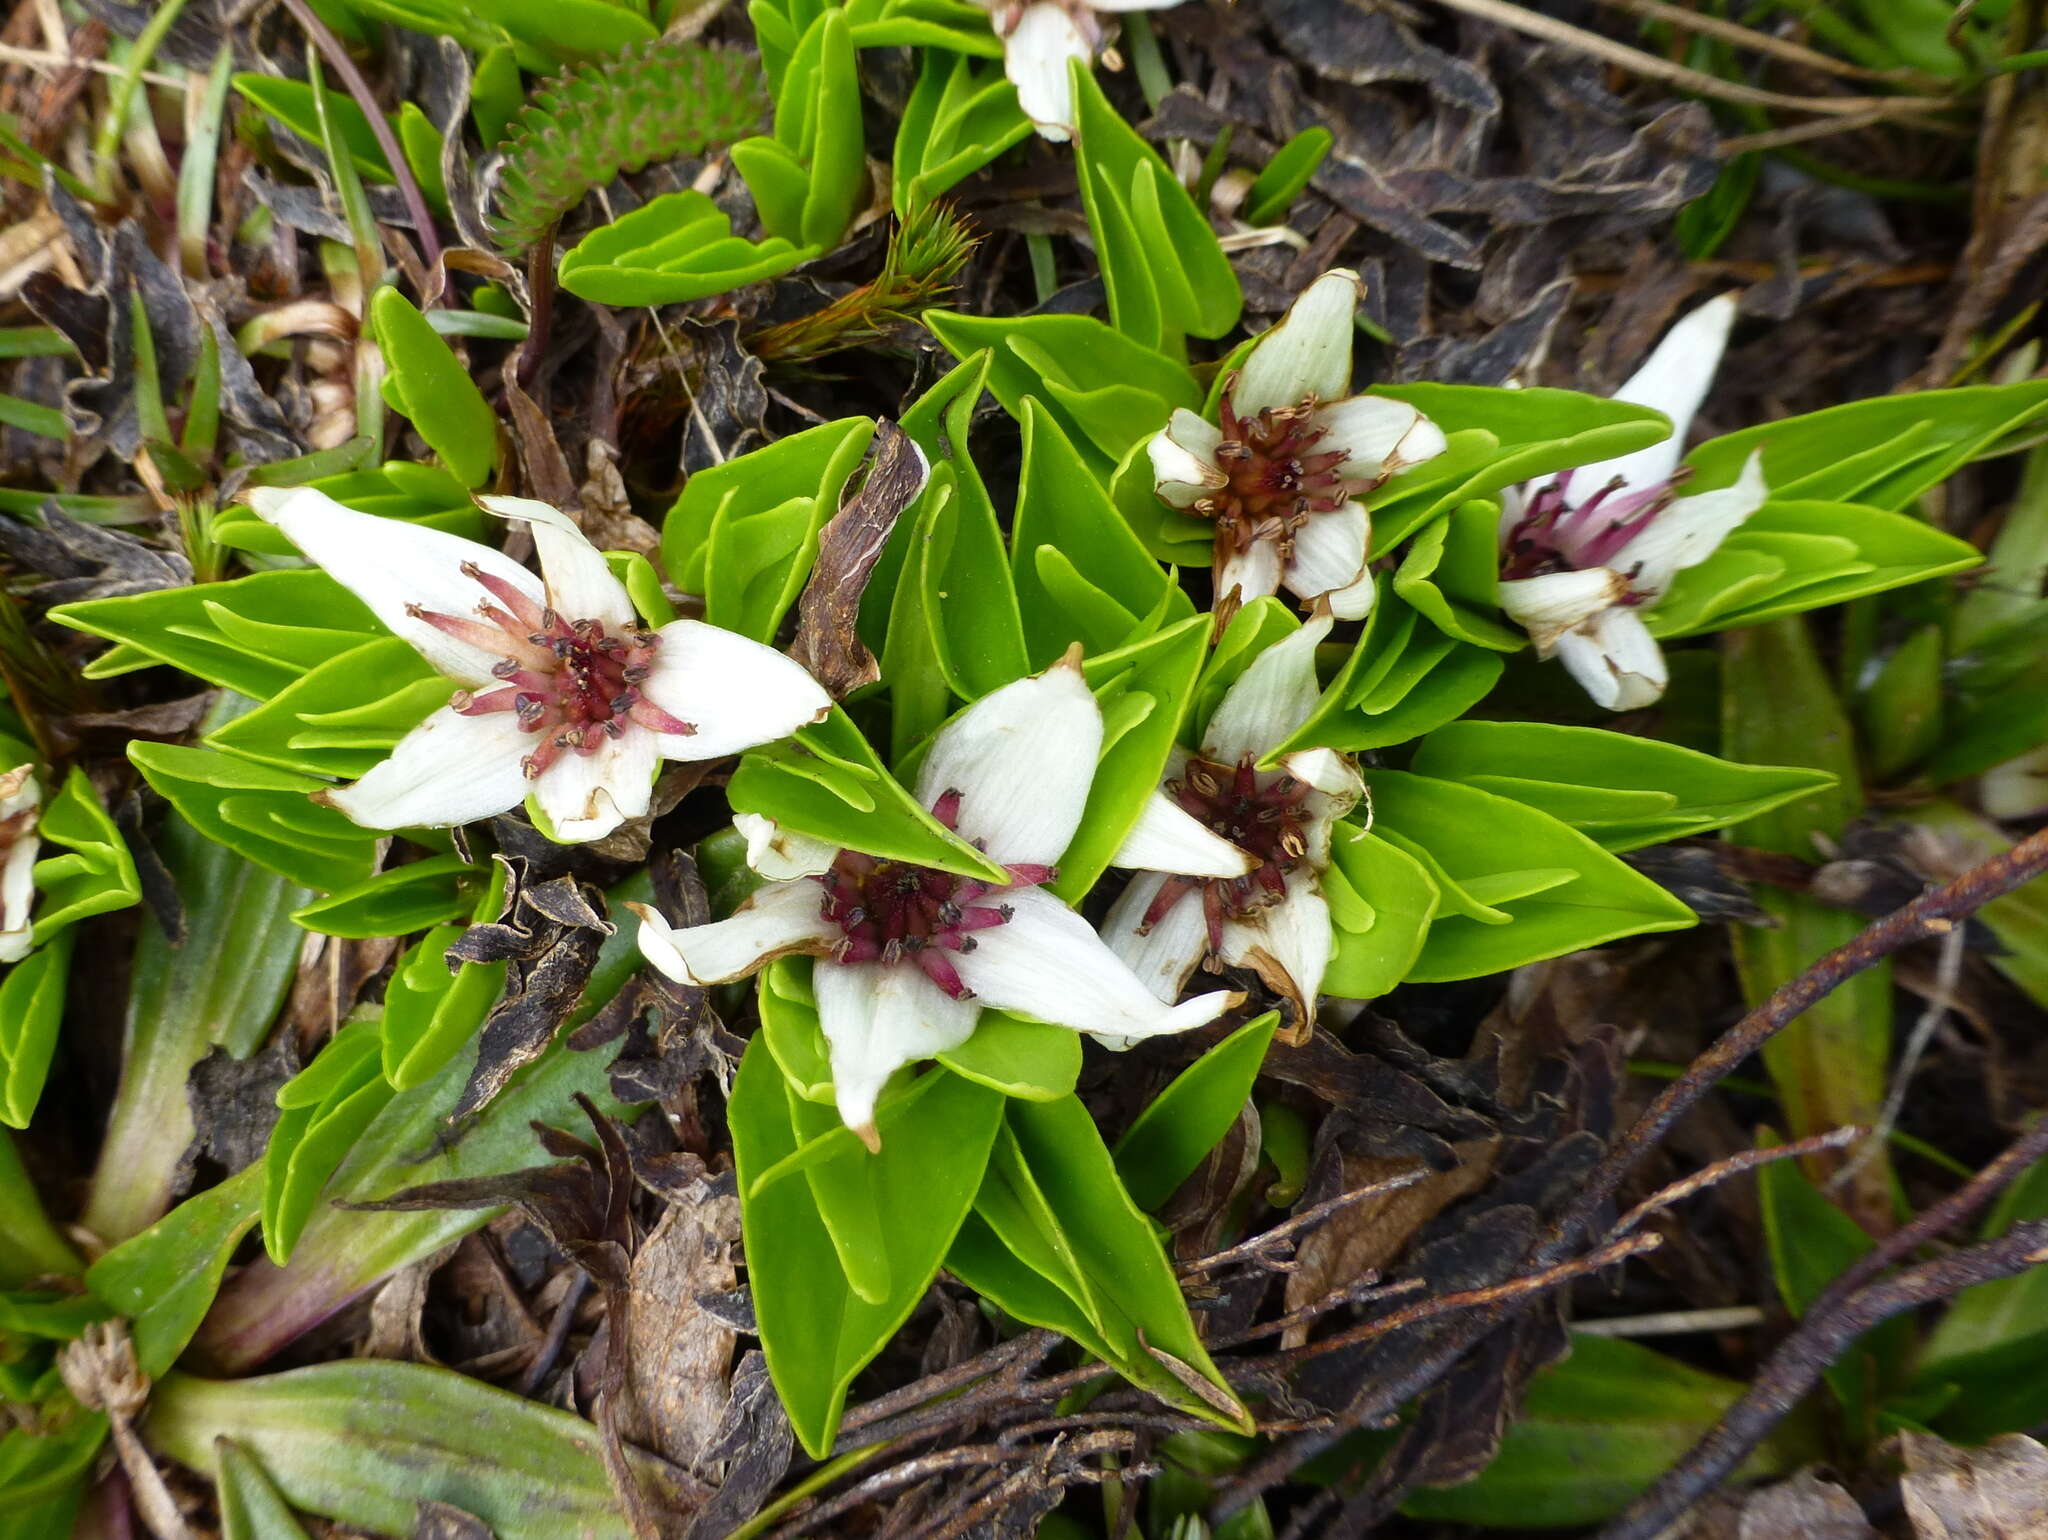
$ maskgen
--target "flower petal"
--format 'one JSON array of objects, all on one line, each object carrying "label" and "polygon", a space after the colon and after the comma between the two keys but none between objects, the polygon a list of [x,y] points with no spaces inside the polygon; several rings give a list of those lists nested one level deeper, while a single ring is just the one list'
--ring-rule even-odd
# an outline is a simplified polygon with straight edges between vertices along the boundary
[{"label": "flower petal", "polygon": [[389,756],[353,785],[325,791],[319,798],[360,825],[378,830],[455,825],[495,816],[521,804],[531,784],[522,769],[522,760],[534,748],[535,736],[521,732],[516,714],[500,712],[469,716],[443,706],[401,739]]},{"label": "flower petal", "polygon": [[638,625],[638,618],[623,584],[614,576],[606,560],[567,514],[542,501],[506,496],[481,496],[476,500],[487,511],[507,520],[522,521],[529,525],[545,579],[549,603],[565,620],[589,619],[600,621],[613,634]]},{"label": "flower petal", "polygon": [[658,737],[651,730],[629,725],[617,738],[605,737],[593,753],[563,752],[533,785],[534,797],[562,842],[580,842],[604,837],[629,818],[644,816],[651,805],[652,779],[660,757]]},{"label": "flower petal", "polygon": [[1629,590],[1638,597],[1654,600],[1665,592],[1677,572],[1707,560],[1727,537],[1762,506],[1769,495],[1758,451],[1747,458],[1735,483],[1729,487],[1677,499],[1611,558],[1615,567],[1629,574]]},{"label": "flower petal", "polygon": [[1015,681],[976,702],[938,732],[920,770],[916,797],[930,808],[947,792],[961,793],[956,832],[969,841],[982,841],[991,859],[1002,864],[1055,864],[1071,842],[1083,813],[1102,747],[1102,714],[1077,665],[1063,660],[1039,675]]},{"label": "flower petal", "polygon": [[1629,487],[1645,488],[1669,478],[1681,459],[1693,416],[1711,386],[1736,315],[1737,301],[1733,295],[1724,295],[1692,311],[1671,329],[1636,373],[1613,394],[1615,400],[1653,408],[1666,414],[1674,424],[1671,436],[1649,447],[1573,471],[1570,485],[1577,494],[1574,505],[1619,475]]},{"label": "flower petal", "polygon": [[42,794],[31,765],[23,764],[0,779],[0,819],[16,820],[0,869],[0,962],[16,962],[31,950],[33,925],[31,916],[36,894],[34,871],[41,841],[35,829]]},{"label": "flower petal", "polygon": [[717,759],[784,738],[799,728],[823,719],[832,709],[829,695],[796,660],[766,645],[700,621],[684,619],[661,628],[652,670],[641,691],[652,705],[696,728],[694,735],[661,734],[659,742],[663,758],[696,762]]},{"label": "flower petal", "polygon": [[1221,430],[1185,408],[1176,409],[1167,427],[1148,440],[1148,454],[1154,472],[1156,495],[1176,508],[1185,508],[1228,484],[1226,475],[1218,468],[1216,454],[1221,442]]},{"label": "flower petal", "polygon": [[[1143,934],[1139,933],[1145,916],[1167,878],[1158,872],[1139,871],[1112,906],[1103,924],[1102,937],[1113,952],[1164,1004],[1174,1003],[1207,949],[1206,927],[1199,892],[1188,891]],[[1124,1046],[1127,1040],[1117,1037],[1111,1046]]]},{"label": "flower petal", "polygon": [[1155,789],[1110,864],[1156,872],[1228,878],[1246,874],[1254,868],[1253,860],[1234,844],[1222,838],[1163,792]]},{"label": "flower petal", "polygon": [[823,888],[813,880],[798,879],[761,886],[729,919],[699,926],[673,927],[648,905],[630,905],[641,918],[637,944],[648,961],[666,976],[679,982],[709,985],[743,977],[774,957],[801,952],[822,953],[842,932],[823,917]]},{"label": "flower petal", "polygon": [[1357,274],[1340,268],[1322,275],[1297,298],[1284,317],[1257,340],[1230,392],[1232,406],[1239,416],[1250,416],[1269,408],[1293,407],[1310,398],[1335,403],[1348,393],[1353,353],[1354,321],[1361,290]]},{"label": "flower petal", "polygon": [[783,828],[772,818],[746,812],[737,812],[732,819],[736,828],[746,840],[748,867],[765,877],[776,880],[819,875],[829,869],[839,852],[839,847],[793,830]]},{"label": "flower petal", "polygon": [[1047,0],[1026,6],[1004,39],[1005,73],[1017,90],[1019,106],[1031,120],[1040,136],[1054,142],[1066,142],[1074,134],[1074,114],[1068,68],[1070,60],[1092,61],[1093,42],[1065,7]]},{"label": "flower petal", "polygon": [[1332,824],[1350,813],[1365,796],[1365,781],[1352,757],[1325,747],[1294,752],[1281,758],[1280,765],[1287,774],[1313,788],[1304,802],[1309,815],[1306,831],[1310,863],[1319,870],[1328,863]]},{"label": "flower petal", "polygon": [[1332,511],[1312,514],[1297,532],[1282,578],[1284,586],[1306,605],[1331,592],[1352,590],[1364,578],[1369,542],[1369,517],[1363,504],[1353,500]]},{"label": "flower petal", "polygon": [[1556,572],[1533,578],[1505,580],[1498,583],[1498,600],[1503,611],[1532,636],[1540,655],[1548,657],[1560,634],[1621,601],[1628,591],[1627,580],[1609,568],[1590,568],[1582,570]]},{"label": "flower petal", "polygon": [[1384,397],[1361,394],[1332,402],[1321,408],[1316,417],[1328,436],[1316,449],[1347,452],[1341,471],[1346,477],[1375,480],[1441,452],[1444,441],[1442,432],[1413,405]]},{"label": "flower petal", "polygon": [[1258,539],[1246,548],[1230,550],[1214,570],[1213,587],[1219,612],[1234,593],[1239,605],[1278,593],[1281,576],[1281,564],[1275,544],[1270,540]]},{"label": "flower petal", "polygon": [[1174,1007],[1164,1006],[1144,981],[1117,957],[1081,916],[1038,887],[1007,890],[999,898],[1013,912],[1008,923],[977,933],[975,950],[959,953],[954,960],[962,981],[986,1004],[1078,1030],[1125,1038],[1139,1038],[1201,1026],[1241,1002],[1242,995],[1216,991]]},{"label": "flower petal", "polygon": [[407,611],[414,607],[462,618],[473,618],[490,595],[459,569],[468,562],[542,603],[546,594],[540,579],[497,549],[420,525],[352,510],[310,487],[290,489],[253,488],[244,495],[248,505],[287,536],[303,554],[361,599],[384,625],[415,648],[439,672],[467,685],[487,685],[498,656],[456,639]]},{"label": "flower petal", "polygon": [[844,1122],[860,1134],[872,1150],[880,1148],[872,1120],[876,1098],[894,1071],[965,1043],[974,1032],[981,1005],[972,999],[952,1000],[913,965],[872,963],[842,964],[822,959],[812,973],[819,1020],[828,1044],[837,1105]]},{"label": "flower petal", "polygon": [[1320,612],[1310,617],[1291,635],[1267,648],[1230,687],[1209,721],[1202,740],[1207,758],[1234,765],[1248,755],[1259,760],[1307,721],[1321,693],[1315,670],[1315,649],[1331,630],[1331,617]]},{"label": "flower petal", "polygon": [[1329,910],[1312,874],[1299,868],[1287,875],[1287,896],[1244,920],[1225,920],[1222,955],[1230,965],[1252,968],[1271,989],[1292,1001],[1296,1011],[1293,1029],[1305,1037],[1334,945]]},{"label": "flower petal", "polygon": [[1639,709],[1659,700],[1669,680],[1666,665],[1657,640],[1650,634],[1636,610],[1617,605],[1559,636],[1554,652],[1597,705],[1612,711]]}]

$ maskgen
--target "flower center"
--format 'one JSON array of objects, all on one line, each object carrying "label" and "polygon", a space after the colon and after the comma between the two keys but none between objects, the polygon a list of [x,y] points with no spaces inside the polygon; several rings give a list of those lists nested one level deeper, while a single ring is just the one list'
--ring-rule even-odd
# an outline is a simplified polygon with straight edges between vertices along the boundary
[{"label": "flower center", "polygon": [[1215,833],[1239,847],[1259,863],[1252,872],[1233,878],[1168,877],[1143,917],[1141,930],[1148,931],[1185,895],[1200,886],[1211,951],[1221,949],[1223,922],[1230,918],[1241,919],[1285,897],[1287,875],[1307,859],[1308,785],[1283,772],[1259,774],[1249,753],[1235,766],[1198,757],[1189,758],[1181,779],[1166,783],[1167,794]]},{"label": "flower center", "polygon": [[[1575,508],[1568,503],[1567,490],[1572,472],[1566,471],[1531,495],[1520,518],[1505,531],[1501,578],[1511,580],[1610,566],[1623,549],[1670,505],[1691,469],[1683,468],[1671,477],[1645,489],[1631,491],[1619,476],[1600,488]],[[1641,599],[1631,593],[1622,603],[1640,603]],[[1638,568],[1634,565],[1622,576],[1632,580]]]},{"label": "flower center", "polygon": [[1317,421],[1317,404],[1312,396],[1291,407],[1265,409],[1248,418],[1237,415],[1226,392],[1220,408],[1221,439],[1214,462],[1227,479],[1225,486],[1194,504],[1192,511],[1215,521],[1219,556],[1227,547],[1242,551],[1261,539],[1277,542],[1284,560],[1291,550],[1294,536],[1313,514],[1339,510],[1360,488],[1340,473],[1348,454],[1340,449],[1317,450],[1329,431]]},{"label": "flower center", "polygon": [[[951,999],[971,998],[950,955],[975,950],[977,933],[1009,922],[1015,910],[1007,904],[981,902],[989,893],[1004,891],[979,880],[908,862],[883,859],[844,849],[819,880],[825,892],[821,915],[843,932],[830,955],[840,963],[911,961]],[[1013,886],[1043,884],[1055,875],[1051,867],[1020,863],[1007,866]],[[948,790],[932,811],[949,828],[955,827],[961,793]]]},{"label": "flower center", "polygon": [[539,778],[565,751],[589,755],[633,725],[662,734],[689,736],[697,729],[655,706],[642,692],[661,639],[654,633],[632,628],[614,637],[598,619],[569,620],[471,562],[460,569],[493,596],[479,605],[476,620],[409,606],[408,613],[483,651],[501,655],[491,672],[501,685],[480,691],[460,690],[450,699],[453,709],[470,717],[508,711],[517,714],[519,729],[536,737],[535,747],[520,762],[527,778]]}]

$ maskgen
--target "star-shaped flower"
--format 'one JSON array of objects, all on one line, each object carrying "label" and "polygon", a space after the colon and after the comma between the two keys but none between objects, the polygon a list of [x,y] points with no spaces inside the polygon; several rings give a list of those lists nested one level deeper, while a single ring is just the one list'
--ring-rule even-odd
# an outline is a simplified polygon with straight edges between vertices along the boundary
[{"label": "star-shaped flower", "polygon": [[1335,269],[1310,284],[1278,324],[1261,336],[1223,393],[1217,425],[1181,408],[1148,446],[1159,498],[1214,522],[1214,579],[1220,625],[1243,603],[1287,589],[1306,606],[1322,599],[1338,619],[1361,619],[1373,605],[1368,511],[1359,499],[1395,475],[1442,452],[1445,435],[1412,405],[1382,397],[1350,394],[1353,322],[1361,288],[1355,273]]},{"label": "star-shaped flower", "polygon": [[655,967],[678,981],[713,984],[747,975],[778,955],[815,956],[813,984],[841,1116],[873,1149],[875,1100],[892,1072],[967,1042],[984,1005],[1123,1040],[1202,1026],[1243,999],[1218,991],[1180,1005],[1162,1004],[1082,918],[1044,888],[1079,826],[1102,745],[1102,716],[1075,663],[1064,663],[987,695],[936,734],[920,769],[916,795],[935,816],[1005,868],[1009,882],[998,885],[778,832],[766,819],[743,824],[758,871],[775,876],[728,920],[677,930],[644,906],[638,944]]},{"label": "star-shaped flower", "polygon": [[1733,296],[1723,296],[1694,311],[1674,326],[1637,373],[1615,392],[1614,399],[1661,410],[1673,421],[1673,434],[1656,444],[1609,461],[1564,472],[1546,484],[1510,489],[1503,499],[1501,608],[1528,631],[1541,657],[1558,656],[1596,703],[1608,710],[1638,709],[1660,699],[1669,678],[1660,647],[1641,617],[1663,597],[1678,572],[1706,560],[1768,497],[1759,454],[1750,456],[1732,487],[1688,497],[1675,495],[1687,473],[1678,469],[1688,428],[1714,377],[1737,310]]},{"label": "star-shaped flower", "polygon": [[357,783],[320,796],[363,826],[382,829],[457,824],[505,813],[531,795],[561,840],[597,839],[650,808],[653,778],[661,760],[712,761],[785,736],[829,712],[830,698],[799,664],[770,647],[695,620],[677,620],[652,632],[642,627],[622,583],[569,517],[547,504],[508,496],[479,499],[487,511],[530,526],[545,580],[496,549],[440,531],[348,509],[319,491],[255,489],[249,503],[460,688]]},{"label": "star-shaped flower", "polygon": [[1234,876],[1169,858],[1157,842],[1135,836],[1118,851],[1113,864],[1139,870],[1110,911],[1103,930],[1112,947],[1166,1001],[1176,1000],[1197,964],[1249,967],[1293,1006],[1292,1034],[1305,1037],[1333,946],[1329,909],[1320,891],[1320,873],[1330,862],[1331,826],[1355,807],[1365,787],[1351,758],[1323,747],[1284,754],[1273,769],[1258,764],[1306,722],[1319,696],[1314,650],[1331,629],[1331,616],[1320,610],[1298,630],[1262,653],[1224,695],[1194,753],[1176,749],[1158,798],[1245,854],[1246,868]]},{"label": "star-shaped flower", "polygon": [[1004,45],[1005,74],[1017,89],[1019,105],[1043,139],[1065,143],[1076,131],[1068,61],[1078,60],[1091,69],[1109,37],[1102,16],[1118,12],[1172,8],[1182,0],[977,0],[990,10],[993,27]]},{"label": "star-shaped flower", "polygon": [[13,963],[25,957],[31,949],[33,925],[31,912],[36,894],[34,875],[40,841],[37,831],[42,793],[31,765],[23,764],[0,776],[0,963]]}]

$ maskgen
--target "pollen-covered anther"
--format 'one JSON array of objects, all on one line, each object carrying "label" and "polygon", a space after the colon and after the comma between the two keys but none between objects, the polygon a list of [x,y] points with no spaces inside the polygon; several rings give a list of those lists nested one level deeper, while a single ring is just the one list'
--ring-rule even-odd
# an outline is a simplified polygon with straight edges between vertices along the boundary
[{"label": "pollen-covered anther", "polygon": [[1309,786],[1282,771],[1259,772],[1248,755],[1235,766],[1192,756],[1180,781],[1168,782],[1166,793],[1203,824],[1259,863],[1251,872],[1239,877],[1202,879],[1176,876],[1165,883],[1143,919],[1142,930],[1148,930],[1184,895],[1199,883],[1203,890],[1204,913],[1213,935],[1219,935],[1225,918],[1244,918],[1284,897],[1287,874],[1308,857]]},{"label": "pollen-covered anther", "polygon": [[1347,453],[1340,449],[1317,449],[1329,431],[1318,423],[1317,401],[1312,397],[1286,408],[1267,408],[1246,417],[1235,412],[1227,389],[1219,408],[1222,438],[1215,451],[1215,462],[1226,484],[1194,503],[1191,510],[1216,522],[1219,539],[1241,548],[1265,538],[1290,551],[1294,537],[1313,515],[1336,511],[1370,485],[1342,475]]}]

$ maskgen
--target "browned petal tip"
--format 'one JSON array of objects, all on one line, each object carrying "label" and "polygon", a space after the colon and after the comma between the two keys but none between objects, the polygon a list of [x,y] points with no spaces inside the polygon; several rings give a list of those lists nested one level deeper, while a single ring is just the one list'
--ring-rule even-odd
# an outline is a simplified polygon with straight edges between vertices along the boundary
[{"label": "browned petal tip", "polygon": [[879,1155],[881,1148],[881,1142],[878,1130],[872,1121],[854,1127],[853,1131],[871,1155]]}]

